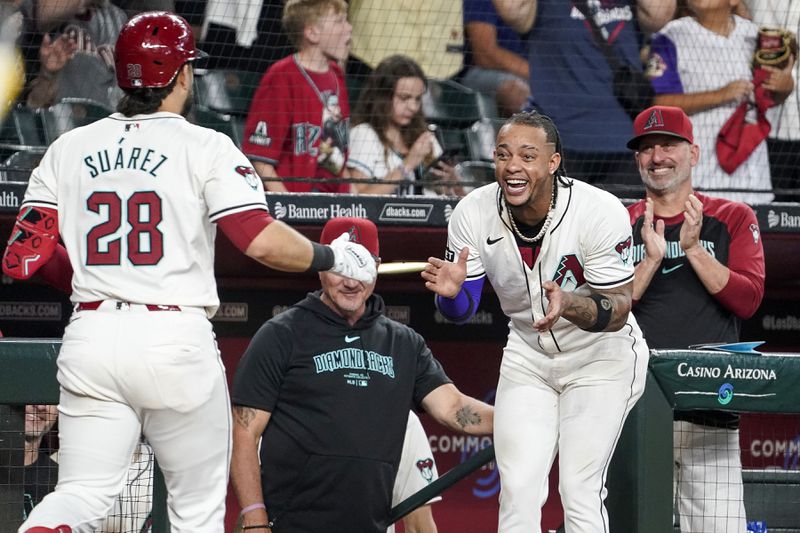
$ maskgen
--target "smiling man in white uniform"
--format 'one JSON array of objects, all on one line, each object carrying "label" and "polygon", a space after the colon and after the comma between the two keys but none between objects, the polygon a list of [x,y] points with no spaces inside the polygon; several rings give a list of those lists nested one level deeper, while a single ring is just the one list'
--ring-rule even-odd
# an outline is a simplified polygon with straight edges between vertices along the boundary
[{"label": "smiling man in white uniform", "polygon": [[510,322],[497,391],[494,437],[501,484],[499,532],[540,532],[541,508],[547,498],[547,479],[555,454],[559,453],[560,490],[568,533],[609,533],[608,518],[604,505],[606,472],[626,417],[643,391],[649,351],[630,310],[634,267],[631,258],[631,230],[626,210],[619,200],[607,192],[565,176],[557,129],[548,117],[535,113],[520,113],[510,118],[498,132],[495,151],[496,183],[475,190],[458,203],[449,221],[446,260],[432,258],[422,275],[442,314],[458,324],[467,321],[476,311],[485,278],[490,281]]}]

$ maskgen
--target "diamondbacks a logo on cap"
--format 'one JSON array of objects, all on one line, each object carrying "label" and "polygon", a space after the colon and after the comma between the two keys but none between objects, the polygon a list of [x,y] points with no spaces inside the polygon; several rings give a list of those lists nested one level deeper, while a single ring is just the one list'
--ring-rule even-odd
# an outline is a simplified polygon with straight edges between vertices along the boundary
[{"label": "diamondbacks a logo on cap", "polygon": [[661,110],[657,109],[651,110],[651,112],[646,123],[643,128],[645,131],[652,128],[657,127],[664,127],[664,122]]},{"label": "diamondbacks a logo on cap", "polygon": [[349,237],[348,237],[350,242],[361,243],[361,238],[360,233],[358,229],[355,225],[352,225],[348,231]]}]

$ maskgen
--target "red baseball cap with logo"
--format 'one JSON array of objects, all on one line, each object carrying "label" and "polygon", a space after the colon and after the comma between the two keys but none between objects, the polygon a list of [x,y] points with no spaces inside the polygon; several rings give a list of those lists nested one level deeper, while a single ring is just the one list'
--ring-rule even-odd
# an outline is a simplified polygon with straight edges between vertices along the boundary
[{"label": "red baseball cap with logo", "polygon": [[693,144],[693,128],[690,119],[681,108],[668,106],[653,106],[639,113],[634,121],[634,137],[628,141],[627,147],[632,150],[638,150],[640,139],[648,135],[655,134],[674,136]]},{"label": "red baseball cap with logo", "polygon": [[323,228],[319,243],[324,244],[329,244],[344,233],[349,233],[349,241],[358,243],[362,245],[375,257],[379,257],[379,248],[378,231],[376,226],[371,220],[354,217],[337,217],[329,220]]}]

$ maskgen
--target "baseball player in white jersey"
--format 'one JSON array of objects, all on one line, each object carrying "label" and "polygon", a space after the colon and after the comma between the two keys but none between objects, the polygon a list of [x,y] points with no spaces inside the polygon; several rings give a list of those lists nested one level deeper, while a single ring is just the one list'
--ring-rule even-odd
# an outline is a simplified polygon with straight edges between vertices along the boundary
[{"label": "baseball player in white jersey", "polygon": [[535,113],[519,113],[510,118],[498,132],[494,156],[497,183],[478,188],[458,203],[449,221],[446,260],[432,258],[422,274],[442,313],[455,322],[465,322],[477,309],[484,280],[489,279],[510,322],[497,391],[494,438],[501,483],[499,530],[504,533],[540,531],[541,507],[547,499],[547,479],[554,457],[559,452],[560,487],[567,533],[609,533],[608,518],[604,507],[606,471],[627,415],[643,391],[649,351],[630,310],[634,267],[631,258],[631,229],[625,208],[612,194],[564,176],[557,129],[548,117]]},{"label": "baseball player in white jersey", "polygon": [[326,247],[313,242],[268,215],[261,183],[247,159],[225,135],[187,123],[184,117],[192,98],[193,61],[200,57],[189,24],[180,17],[161,11],[135,15],[121,30],[115,53],[118,84],[126,92],[116,114],[65,134],[53,143],[32,176],[3,260],[4,273],[22,280],[40,270],[70,275],[75,310],[66,329],[58,362],[60,390],[60,469],[58,487],[37,506],[19,530],[30,533],[88,531],[92,522],[106,515],[123,486],[132,453],[142,432],[155,452],[169,491],[169,516],[173,531],[220,533],[223,526],[231,441],[230,407],[223,368],[209,319],[219,305],[213,273],[215,224],[247,255],[273,268],[287,271],[328,270],[368,282],[375,280],[374,261],[364,247],[350,243],[346,234]]},{"label": "baseball player in white jersey", "polygon": [[[396,506],[438,478],[438,472],[426,433],[418,417],[414,412],[410,411],[400,460],[392,492],[392,507]],[[419,533],[436,533],[437,530],[430,505],[441,500],[441,496],[436,496],[404,517],[402,521],[405,531]],[[387,533],[394,533],[396,528],[392,525],[387,529]]]}]

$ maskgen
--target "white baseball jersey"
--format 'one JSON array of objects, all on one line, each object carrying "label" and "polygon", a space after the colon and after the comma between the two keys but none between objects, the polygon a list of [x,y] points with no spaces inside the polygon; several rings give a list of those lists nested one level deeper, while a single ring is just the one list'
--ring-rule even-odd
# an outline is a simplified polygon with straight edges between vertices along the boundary
[{"label": "white baseball jersey", "polygon": [[[671,93],[687,94],[717,90],[736,80],[752,80],[752,58],[755,51],[758,27],[750,21],[734,15],[735,27],[729,36],[722,36],[703,27],[692,17],[685,17],[669,22],[653,39],[647,74],[658,94]],[[772,189],[766,142],[759,143],[753,153],[730,175],[720,167],[716,151],[717,135],[739,105],[733,101],[693,114],[691,118],[694,128],[694,140],[701,150],[699,161],[693,172],[694,185],[700,188],[723,189],[727,188],[760,189]],[[775,197],[770,193],[724,193],[725,198],[752,203],[768,203]],[[746,118],[755,123],[755,112],[751,111]]]},{"label": "white baseball jersey", "polygon": [[267,209],[261,183],[247,159],[224,134],[191,124],[178,114],[160,112],[130,118],[117,114],[64,134],[52,144],[32,174],[23,204],[57,208],[60,232],[74,270],[72,301],[80,302],[114,299],[133,303],[205,307],[210,317],[219,305],[214,274],[215,221],[224,216],[252,209]]},{"label": "white baseball jersey", "polygon": [[[415,413],[410,411],[399,465],[393,488],[392,499],[392,507],[397,505],[425,487],[439,477],[437,469],[426,433],[419,419]],[[441,496],[436,496],[427,502],[431,504],[441,500]],[[387,533],[394,533],[395,529],[393,524],[387,529]]]},{"label": "white baseball jersey", "polygon": [[[540,287],[544,281],[553,280],[564,290],[588,294],[588,286],[598,289],[612,288],[633,281],[634,267],[631,255],[632,233],[626,209],[614,195],[577,180],[569,180],[571,187],[559,187],[554,216],[550,229],[542,240],[540,252],[532,264],[527,263],[518,247],[508,219],[509,214],[496,183],[483,186],[469,194],[457,204],[449,221],[447,255],[451,261],[465,245],[470,249],[467,264],[467,279],[475,279],[486,275],[494,288],[504,312],[510,319],[509,328],[518,334],[534,350],[545,355],[580,349],[598,341],[601,336],[625,336],[623,332],[590,333],[582,330],[564,318],[559,319],[550,332],[539,334],[533,327],[533,322],[544,317],[548,303]],[[632,313],[628,319],[629,323],[636,324]]]},{"label": "white baseball jersey", "polygon": [[[385,147],[371,125],[363,123],[354,127],[349,134],[349,155],[347,165],[371,178],[382,179],[403,163],[403,156],[395,151]],[[432,153],[432,157],[437,158],[444,152],[438,142],[434,138]],[[413,187],[405,184],[399,191],[401,195],[408,195],[413,194]],[[440,196],[435,190],[426,188],[422,190],[424,196]]]}]

